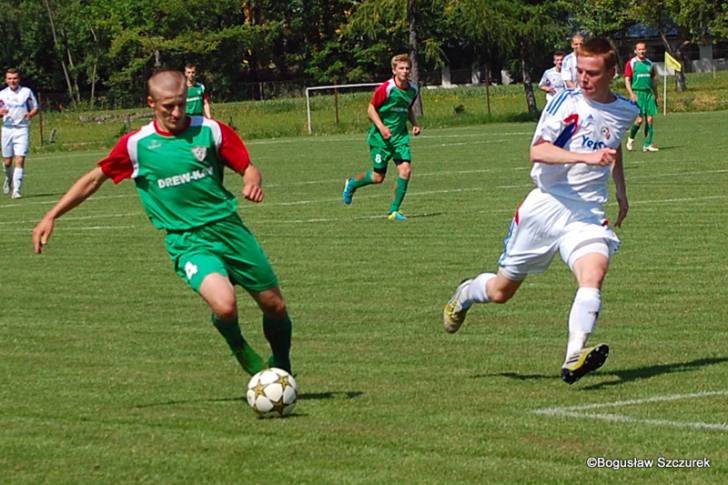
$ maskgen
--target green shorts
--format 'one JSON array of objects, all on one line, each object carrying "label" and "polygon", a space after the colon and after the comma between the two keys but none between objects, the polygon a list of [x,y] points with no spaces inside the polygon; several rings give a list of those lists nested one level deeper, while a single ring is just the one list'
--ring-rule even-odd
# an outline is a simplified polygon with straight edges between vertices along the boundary
[{"label": "green shorts", "polygon": [[388,163],[390,159],[394,160],[395,164],[411,161],[411,153],[409,144],[403,144],[405,145],[383,147],[370,145],[370,158],[374,171],[381,173],[386,172]]},{"label": "green shorts", "polygon": [[224,219],[186,231],[169,231],[165,238],[166,248],[173,262],[175,271],[192,289],[198,292],[205,277],[213,273],[219,273],[229,278],[232,283],[254,292],[258,292],[276,287],[278,283],[277,278],[264,252],[251,232],[242,222],[237,213]]},{"label": "green shorts", "polygon": [[650,90],[634,90],[635,94],[637,98],[637,105],[640,110],[639,116],[641,117],[650,116],[654,117],[657,112],[657,107],[655,98],[654,93]]}]

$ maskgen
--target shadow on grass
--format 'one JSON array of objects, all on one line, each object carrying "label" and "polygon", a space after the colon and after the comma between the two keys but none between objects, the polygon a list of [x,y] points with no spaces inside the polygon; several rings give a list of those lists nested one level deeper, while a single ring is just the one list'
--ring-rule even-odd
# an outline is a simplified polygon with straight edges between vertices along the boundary
[{"label": "shadow on grass", "polygon": [[305,400],[310,400],[339,399],[354,399],[364,394],[363,392],[359,391],[342,391],[340,392],[329,392],[307,393],[303,393],[299,394],[298,399]]},{"label": "shadow on grass", "polygon": [[719,357],[715,358],[707,358],[697,359],[692,361],[646,366],[629,369],[611,371],[602,374],[616,376],[618,379],[593,384],[582,388],[582,390],[592,390],[621,384],[640,379],[648,379],[659,375],[694,371],[702,367],[728,362],[728,357]]},{"label": "shadow on grass", "polygon": [[[595,376],[614,376],[618,379],[597,383],[581,388],[581,390],[592,390],[622,384],[640,379],[648,379],[659,375],[693,371],[705,366],[719,364],[728,362],[728,357],[720,357],[716,358],[704,358],[691,361],[656,365],[652,365],[620,370],[609,371],[605,372],[604,370],[596,371]],[[538,374],[523,374],[512,372],[502,372],[504,373],[482,374],[473,376],[473,378],[502,377],[519,380],[549,380],[560,379],[560,375],[556,373],[548,375]]]},{"label": "shadow on grass", "polygon": [[[213,403],[238,401],[248,404],[245,395],[238,397],[214,398],[206,398],[179,400],[172,400],[154,403],[140,404],[132,407],[139,409],[166,406],[171,406],[198,403]],[[298,399],[303,400],[345,399],[354,399],[364,394],[360,391],[344,391],[340,392],[331,392],[303,393],[299,394]]]}]

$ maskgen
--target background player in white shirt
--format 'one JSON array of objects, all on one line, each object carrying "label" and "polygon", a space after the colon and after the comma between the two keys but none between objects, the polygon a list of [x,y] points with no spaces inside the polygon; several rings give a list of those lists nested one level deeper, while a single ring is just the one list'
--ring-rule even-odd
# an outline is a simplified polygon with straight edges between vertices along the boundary
[{"label": "background player in white shirt", "polygon": [[546,93],[546,101],[547,103],[559,92],[565,88],[565,84],[561,76],[562,65],[564,54],[562,51],[556,51],[553,55],[553,59],[554,67],[546,70],[543,74],[538,86],[540,89]]},{"label": "background player in white shirt", "polygon": [[577,57],[584,42],[584,37],[581,33],[577,33],[572,36],[571,42],[572,52],[564,57],[561,72],[563,81],[568,89],[573,89],[578,87],[577,68]]},{"label": "background player in white shirt", "polygon": [[610,257],[619,247],[619,239],[607,224],[603,206],[607,199],[607,183],[611,172],[615,185],[619,211],[615,224],[619,227],[627,214],[628,204],[620,144],[623,136],[638,114],[637,106],[611,92],[610,85],[615,72],[616,54],[606,39],[596,38],[584,43],[578,59],[579,90],[563,90],[544,110],[533,138],[530,153],[533,164],[531,176],[536,186],[518,208],[510,228],[500,260],[498,274],[484,273],[462,282],[444,309],[445,330],[452,333],[460,328],[472,303],[504,303],[512,298],[527,275],[545,271],[557,252],[575,275],[578,287],[569,317],[569,335],[565,360],[562,366],[562,379],[570,384],[604,364],[610,350],[604,343],[587,349],[585,344],[594,327],[601,308],[601,286],[606,275]]},{"label": "background player in white shirt", "polygon": [[[39,107],[35,97],[29,88],[20,86],[20,73],[12,67],[5,72],[5,80],[7,87],[0,92],[0,114],[3,118],[2,131],[2,152],[5,178],[2,191],[7,194],[12,191],[12,198],[20,198],[22,185],[24,177],[24,162],[28,152],[29,142],[29,131],[31,120],[38,111]],[[13,170],[13,157],[15,162],[15,169]]]}]

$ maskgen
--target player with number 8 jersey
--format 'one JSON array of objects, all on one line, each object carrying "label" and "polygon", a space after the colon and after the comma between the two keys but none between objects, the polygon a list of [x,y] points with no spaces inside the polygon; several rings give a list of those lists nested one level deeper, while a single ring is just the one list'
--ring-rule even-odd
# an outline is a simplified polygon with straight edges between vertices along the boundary
[{"label": "player with number 8 jersey", "polygon": [[392,58],[391,64],[393,77],[377,87],[368,107],[368,115],[372,123],[368,136],[372,169],[362,173],[355,178],[346,178],[342,197],[344,204],[351,205],[355,191],[370,184],[379,184],[383,182],[386,175],[389,160],[392,159],[397,167],[398,174],[394,197],[388,211],[388,220],[403,221],[407,219],[399,210],[405,196],[411,173],[411,156],[407,121],[413,125],[412,132],[416,137],[421,131],[413,109],[413,105],[418,95],[418,90],[415,84],[410,81],[411,62],[408,55],[400,54]]}]

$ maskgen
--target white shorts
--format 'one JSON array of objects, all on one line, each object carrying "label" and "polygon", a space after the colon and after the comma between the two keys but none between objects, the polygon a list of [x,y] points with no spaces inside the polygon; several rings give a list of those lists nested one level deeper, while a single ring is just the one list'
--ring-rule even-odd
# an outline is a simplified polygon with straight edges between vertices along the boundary
[{"label": "white shorts", "polygon": [[18,127],[16,128],[2,127],[2,156],[5,158],[16,156],[27,156],[29,144],[29,131],[28,127]]},{"label": "white shorts", "polygon": [[604,254],[608,258],[618,250],[620,242],[617,236],[609,227],[601,204],[588,203],[557,198],[536,188],[526,198],[517,210],[504,243],[504,251],[499,260],[499,265],[503,273],[512,280],[523,280],[528,274],[545,272],[558,250],[563,261],[573,270],[573,263],[580,257],[586,254],[596,252]]}]

